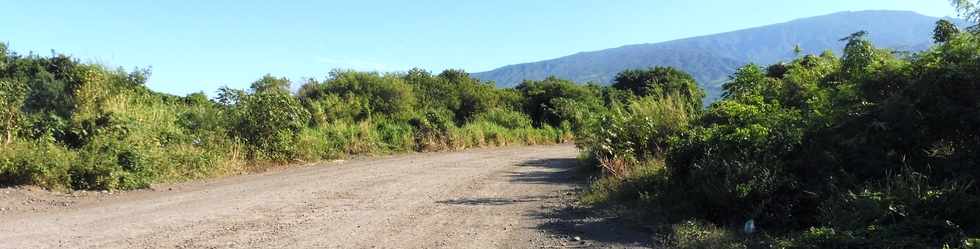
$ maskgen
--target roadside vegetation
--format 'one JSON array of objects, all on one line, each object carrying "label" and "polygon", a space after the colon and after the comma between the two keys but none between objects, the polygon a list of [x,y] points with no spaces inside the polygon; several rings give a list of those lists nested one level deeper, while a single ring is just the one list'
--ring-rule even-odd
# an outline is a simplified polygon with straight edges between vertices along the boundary
[{"label": "roadside vegetation", "polygon": [[552,107],[541,103],[560,102],[555,98],[574,97],[565,92],[590,93],[591,89],[568,82],[530,82],[523,89],[497,89],[489,82],[481,82],[458,70],[448,70],[436,75],[420,69],[390,74],[336,70],[323,80],[306,80],[297,93],[290,92],[290,79],[267,75],[254,82],[249,89],[221,88],[211,99],[203,93],[178,96],[151,91],[144,85],[150,73],[144,70],[126,71],[85,63],[58,53],[48,57],[15,54],[4,43],[0,47],[0,180],[0,186],[35,185],[51,189],[134,189],[148,187],[151,183],[180,181],[249,172],[273,165],[324,160],[359,155],[456,150],[477,147],[558,143],[572,140],[570,125],[555,120]]},{"label": "roadside vegetation", "polygon": [[919,53],[903,53],[875,47],[862,31],[842,40],[847,45],[842,56],[827,52],[767,66],[747,65],[739,69],[725,85],[722,99],[702,109],[694,82],[679,72],[663,68],[623,72],[607,92],[624,91],[590,121],[576,131],[577,143],[587,152],[585,158],[604,172],[604,177],[595,181],[583,200],[589,204],[626,206],[627,214],[655,228],[670,247],[683,248],[980,248],[980,166],[980,34],[959,31],[953,24],[941,20],[936,27],[934,47]]}]

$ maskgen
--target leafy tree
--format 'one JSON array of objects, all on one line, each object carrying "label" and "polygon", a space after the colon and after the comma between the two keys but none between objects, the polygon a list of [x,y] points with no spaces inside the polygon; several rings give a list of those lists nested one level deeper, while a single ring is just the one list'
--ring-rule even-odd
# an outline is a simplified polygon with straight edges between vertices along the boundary
[{"label": "leafy tree", "polygon": [[781,63],[778,63],[770,65],[766,68],[766,77],[781,79],[785,75],[788,70],[787,66],[785,64]]},{"label": "leafy tree", "polygon": [[498,89],[497,93],[499,104],[498,102],[500,108],[504,108],[512,110],[519,111],[523,110],[526,95],[525,97],[518,89],[512,88],[507,88],[503,89]]},{"label": "leafy tree", "polygon": [[723,93],[723,98],[737,98],[741,96],[749,96],[761,94],[761,90],[767,86],[759,84],[765,82],[767,76],[765,72],[763,72],[761,68],[753,64],[749,64],[738,69],[733,76],[731,76],[729,81],[723,85],[724,95]]},{"label": "leafy tree", "polygon": [[867,37],[867,32],[863,31],[859,31],[842,40],[847,42],[847,43],[844,49],[845,56],[843,62],[843,69],[844,73],[853,76],[863,73],[875,62],[876,57],[879,57],[883,51],[875,48]]},{"label": "leafy tree", "polygon": [[231,106],[235,105],[247,95],[246,92],[239,89],[235,89],[225,86],[219,88],[216,99],[217,102],[225,106]]},{"label": "leafy tree", "polygon": [[72,96],[75,89],[80,83],[80,78],[75,76],[75,68],[78,62],[63,55],[56,55],[50,58],[43,58],[36,56],[21,56],[11,53],[6,55],[5,67],[0,68],[3,70],[1,78],[6,78],[12,81],[18,81],[27,85],[30,90],[25,102],[24,111],[31,114],[38,113],[49,113],[63,119],[69,118],[74,108]]},{"label": "leafy tree", "polygon": [[579,103],[596,105],[600,104],[599,93],[585,86],[578,85],[573,82],[552,77],[539,81],[526,81],[514,88],[524,96],[524,102],[523,109],[532,119],[539,126],[543,125],[560,126],[563,121],[562,116],[568,116],[555,112],[555,110],[562,110],[555,107],[557,103],[563,101],[573,101]]},{"label": "leafy tree", "polygon": [[976,6],[980,5],[980,1],[975,3],[970,0],[949,0],[952,4],[960,14],[963,17],[969,21],[980,25],[980,9]]},{"label": "leafy tree", "polygon": [[418,102],[423,109],[432,109],[459,110],[461,103],[457,82],[451,82],[447,77],[452,74],[448,70],[439,76],[434,76],[427,71],[418,68],[414,68],[407,73],[404,77],[407,83],[414,86]]},{"label": "leafy tree", "polygon": [[270,74],[266,74],[260,79],[252,83],[250,87],[253,93],[265,93],[272,92],[285,93],[289,93],[290,89],[291,82],[287,78],[283,77],[275,77]]},{"label": "leafy tree", "polygon": [[409,84],[414,86],[419,105],[423,109],[447,110],[453,113],[453,118],[457,124],[462,124],[480,113],[496,108],[501,105],[500,101],[502,92],[491,84],[474,78],[464,71],[456,69],[448,69],[435,76],[426,71],[419,69],[412,69],[403,77]]},{"label": "leafy tree", "polygon": [[474,82],[472,83],[460,85],[460,105],[458,110],[455,110],[455,117],[458,124],[470,120],[475,116],[481,113],[487,112],[500,106],[498,90],[493,85]]},{"label": "leafy tree", "polygon": [[[461,124],[470,119],[476,114],[488,111],[497,106],[497,99],[496,90],[494,86],[480,82],[478,79],[472,78],[469,74],[462,70],[454,69],[447,69],[438,75],[439,81],[435,82],[444,82],[445,87],[442,90],[448,90],[448,94],[444,94],[446,106],[454,113],[454,118],[457,124]],[[454,103],[451,101],[459,101]]]},{"label": "leafy tree", "polygon": [[934,30],[933,38],[936,43],[943,43],[949,41],[954,36],[960,32],[957,26],[948,20],[943,19],[936,22],[936,26]]},{"label": "leafy tree", "polygon": [[206,94],[202,92],[197,92],[189,94],[183,98],[181,99],[187,104],[193,106],[209,105],[214,104],[208,98]]},{"label": "leafy tree", "polygon": [[368,108],[363,112],[368,114],[368,116],[381,115],[402,119],[408,118],[413,112],[413,108],[416,103],[415,94],[411,86],[406,83],[402,78],[395,75],[383,75],[376,73],[370,73],[347,71],[335,71],[331,73],[331,79],[324,84],[323,89],[326,93],[332,93],[344,98],[364,98]]},{"label": "leafy tree", "polygon": [[688,103],[690,112],[698,112],[702,107],[705,95],[704,91],[700,89],[692,76],[682,71],[669,67],[654,67],[656,68],[637,70],[627,70],[620,73],[615,77],[612,87],[623,90],[628,90],[641,97],[648,96],[662,97],[671,96],[676,96],[681,98]]},{"label": "leafy tree", "polygon": [[867,31],[863,30],[862,30],[851,34],[843,38],[839,39],[840,40],[838,41],[847,42],[855,40],[866,40],[868,33]]}]

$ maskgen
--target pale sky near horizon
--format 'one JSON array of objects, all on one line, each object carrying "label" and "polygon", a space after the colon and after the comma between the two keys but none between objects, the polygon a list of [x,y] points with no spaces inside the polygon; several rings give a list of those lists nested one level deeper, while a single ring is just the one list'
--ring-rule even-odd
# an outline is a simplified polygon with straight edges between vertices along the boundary
[{"label": "pale sky near horizon", "polygon": [[7,42],[15,52],[48,55],[52,50],[74,56],[84,61],[129,69],[151,67],[153,73],[148,84],[151,89],[180,95],[201,91],[212,95],[218,87],[244,88],[266,73],[288,77],[296,82],[303,77],[323,78],[333,68],[379,71],[403,71],[417,66],[436,72],[448,68],[459,68],[474,73],[512,64],[544,60],[577,53],[640,43],[650,43],[749,28],[842,11],[873,10],[907,10],[938,17],[955,15],[947,0],[821,0],[817,1],[755,0],[740,1],[724,0],[691,1],[687,0],[578,0],[424,1],[365,0],[359,1],[199,1],[103,0],[81,1],[62,0],[38,1],[0,0],[4,10],[0,16],[0,42]]}]

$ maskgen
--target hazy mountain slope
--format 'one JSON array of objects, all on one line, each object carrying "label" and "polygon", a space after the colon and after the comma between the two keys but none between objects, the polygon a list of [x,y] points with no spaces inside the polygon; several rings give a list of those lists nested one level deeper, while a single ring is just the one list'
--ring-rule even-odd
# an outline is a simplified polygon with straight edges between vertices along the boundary
[{"label": "hazy mountain slope", "polygon": [[748,61],[761,64],[768,64],[790,58],[794,55],[792,50],[796,44],[800,44],[805,53],[818,53],[831,48],[839,53],[844,44],[840,39],[855,32],[863,30],[870,32],[870,37],[878,46],[906,50],[921,49],[931,44],[931,36],[934,25],[938,18],[921,15],[914,12],[898,11],[863,11],[861,12],[843,12],[822,16],[807,18],[779,24],[713,35],[638,46],[651,46],[675,49],[710,51],[718,56]]},{"label": "hazy mountain slope", "polygon": [[705,82],[722,79],[745,62],[739,60],[723,57],[710,53],[693,50],[683,50],[671,48],[645,47],[638,47],[631,49],[615,49],[592,52],[585,52],[548,61],[507,66],[493,71],[474,74],[478,78],[496,81],[501,87],[511,87],[521,82],[525,79],[543,79],[550,75],[554,75],[579,82],[596,82],[605,83],[610,82],[617,72],[630,68],[641,68],[653,65],[670,66],[684,69],[689,72],[698,72],[695,76],[699,82]]},{"label": "hazy mountain slope", "polygon": [[769,64],[793,58],[793,47],[798,43],[806,53],[817,53],[830,49],[839,53],[844,44],[840,39],[855,32],[863,30],[868,31],[872,40],[879,46],[902,50],[922,50],[931,44],[931,33],[937,18],[906,11],[862,11],[857,12],[843,12],[796,20],[789,22],[719,34],[677,40],[660,43],[632,45],[592,52],[585,52],[550,60],[507,66],[490,71],[472,74],[480,79],[495,81],[500,87],[511,87],[526,79],[539,80],[552,75],[580,82],[590,82],[609,83],[615,74],[625,69],[655,66],[673,66],[689,72],[710,92],[708,96],[718,96],[718,87],[737,67],[750,62],[758,64]]}]

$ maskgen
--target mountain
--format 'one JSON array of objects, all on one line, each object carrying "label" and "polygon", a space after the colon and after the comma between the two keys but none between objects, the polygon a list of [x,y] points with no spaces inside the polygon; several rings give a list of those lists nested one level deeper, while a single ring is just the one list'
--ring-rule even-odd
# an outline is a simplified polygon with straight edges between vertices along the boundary
[{"label": "mountain", "polygon": [[806,54],[832,50],[839,54],[845,44],[840,39],[858,31],[867,31],[870,38],[877,46],[907,51],[916,51],[928,48],[932,43],[932,31],[938,18],[907,11],[860,11],[856,12],[841,12],[822,16],[800,19],[784,23],[712,35],[677,40],[659,43],[631,45],[598,51],[580,53],[555,59],[507,66],[486,72],[474,73],[473,77],[496,82],[499,87],[512,87],[526,79],[539,80],[551,75],[579,82],[595,82],[608,84],[617,73],[626,69],[659,66],[671,66],[690,72],[709,93],[709,97],[717,97],[720,93],[720,86],[735,69],[749,63],[765,65],[792,59],[795,55],[794,48],[798,43]]}]

